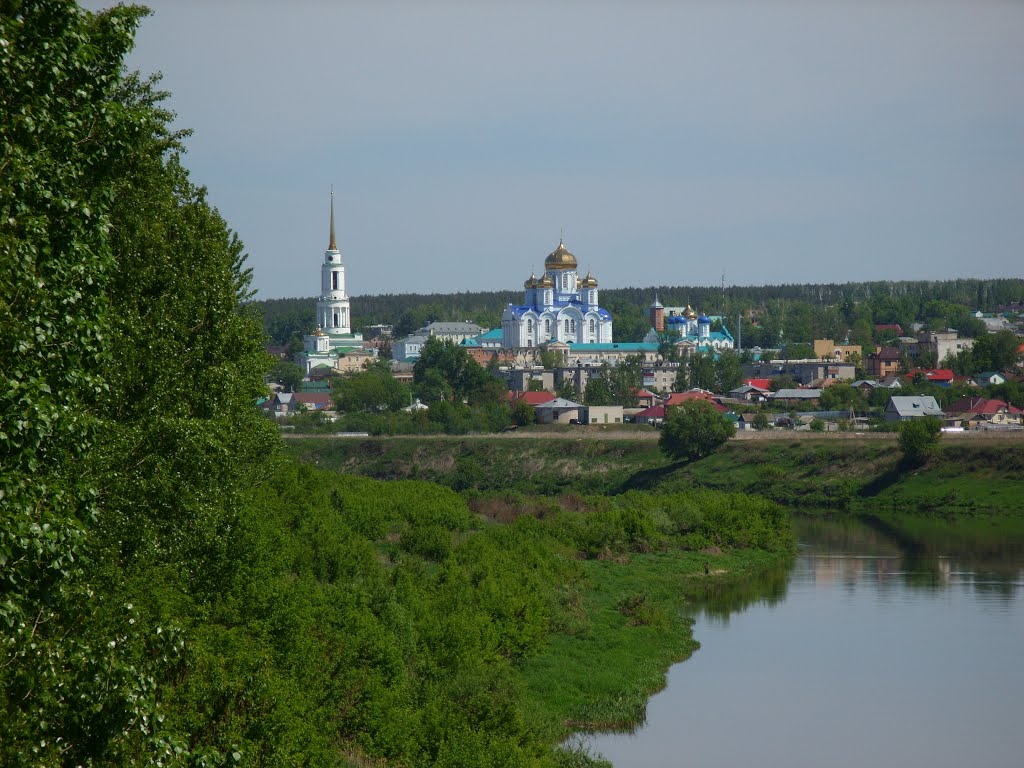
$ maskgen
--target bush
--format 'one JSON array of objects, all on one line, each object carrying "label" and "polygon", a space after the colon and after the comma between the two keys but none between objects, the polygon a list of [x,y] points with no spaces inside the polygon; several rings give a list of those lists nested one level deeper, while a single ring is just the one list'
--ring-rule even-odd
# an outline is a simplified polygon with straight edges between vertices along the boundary
[{"label": "bush", "polygon": [[667,456],[678,460],[693,461],[711,454],[735,434],[735,426],[709,403],[704,401],[688,401],[678,406],[671,407],[666,417],[658,445]]},{"label": "bush", "polygon": [[903,455],[903,462],[909,465],[921,465],[931,456],[938,451],[941,434],[942,421],[936,417],[927,416],[902,422],[899,427],[899,445]]}]

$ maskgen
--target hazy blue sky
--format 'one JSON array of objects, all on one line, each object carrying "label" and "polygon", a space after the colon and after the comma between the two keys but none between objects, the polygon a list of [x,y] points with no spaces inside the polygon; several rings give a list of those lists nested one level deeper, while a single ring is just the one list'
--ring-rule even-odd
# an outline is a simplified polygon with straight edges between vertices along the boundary
[{"label": "hazy blue sky", "polygon": [[247,246],[260,297],[311,296],[319,291],[319,264],[328,241],[329,188],[335,185],[337,229],[351,293],[518,289],[565,232],[565,243],[605,287],[719,283],[738,284],[1024,275],[1024,2],[934,2],[510,2],[296,2],[152,0],[129,64],[147,73],[161,70],[181,127],[194,128],[185,162]]}]

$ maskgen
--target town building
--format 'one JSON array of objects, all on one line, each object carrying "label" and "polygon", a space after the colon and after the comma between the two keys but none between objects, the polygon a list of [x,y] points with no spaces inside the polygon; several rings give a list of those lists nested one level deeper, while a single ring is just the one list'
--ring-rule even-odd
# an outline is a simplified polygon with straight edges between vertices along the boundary
[{"label": "town building", "polygon": [[555,341],[575,344],[612,342],[612,318],[609,312],[598,305],[598,282],[590,272],[583,278],[579,278],[577,260],[560,239],[559,246],[545,259],[545,271],[539,279],[534,273],[524,283],[524,299],[521,305],[509,304],[503,312],[502,323],[502,345],[508,349],[537,347]]},{"label": "town building", "polygon": [[839,362],[851,362],[855,363],[861,360],[862,356],[862,347],[859,345],[843,344],[839,344],[830,339],[815,339],[813,342],[813,352],[815,357],[819,359],[827,359]]},{"label": "town building", "polygon": [[[431,338],[446,340],[458,345],[471,345],[472,340],[486,337],[487,329],[468,321],[436,321],[427,324],[403,339],[396,340],[392,346],[392,359],[402,361],[414,361],[419,358],[423,345]],[[494,345],[490,343],[489,348],[494,349]]]},{"label": "town building", "polygon": [[914,340],[908,343],[901,339],[901,345],[911,359],[916,359],[926,352],[934,355],[935,362],[941,364],[947,357],[972,348],[974,340],[969,338],[960,338],[957,331],[953,329],[947,329],[943,331],[920,331]]},{"label": "town building", "polygon": [[836,363],[818,360],[773,360],[769,362],[748,363],[743,365],[743,376],[748,379],[767,378],[774,378],[786,375],[790,376],[800,385],[805,386],[815,381],[823,379],[854,380],[857,371],[853,364],[845,363]]}]

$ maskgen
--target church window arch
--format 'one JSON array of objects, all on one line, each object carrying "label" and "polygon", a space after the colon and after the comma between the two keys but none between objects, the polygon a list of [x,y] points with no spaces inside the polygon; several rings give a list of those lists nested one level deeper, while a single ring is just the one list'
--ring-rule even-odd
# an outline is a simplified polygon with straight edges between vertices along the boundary
[{"label": "church window arch", "polygon": [[332,290],[339,290],[339,274],[336,270],[331,272],[332,282]]}]

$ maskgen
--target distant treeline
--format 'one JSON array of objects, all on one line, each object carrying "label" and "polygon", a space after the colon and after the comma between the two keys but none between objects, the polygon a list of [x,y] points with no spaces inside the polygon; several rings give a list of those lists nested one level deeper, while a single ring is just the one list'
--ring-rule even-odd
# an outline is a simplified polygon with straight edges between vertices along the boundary
[{"label": "distant treeline", "polygon": [[[991,311],[1004,306],[1024,302],[1024,278],[962,279],[939,281],[881,281],[838,284],[787,284],[760,286],[660,286],[601,289],[600,302],[614,316],[616,341],[639,341],[649,329],[648,308],[656,297],[666,306],[690,305],[709,314],[726,316],[729,330],[737,336],[737,318],[743,314],[743,346],[774,346],[787,343],[807,342],[816,337],[843,337],[854,332],[863,344],[885,339],[873,339],[874,324],[908,324],[917,321],[966,326],[967,310]],[[352,297],[354,329],[359,330],[378,323],[392,325],[401,337],[434,320],[471,320],[489,328],[498,326],[505,305],[522,301],[522,291],[415,294],[387,294]],[[254,306],[263,314],[265,330],[272,343],[284,344],[311,331],[314,326],[316,297],[255,301]],[[961,329],[970,335],[971,327]]]}]

